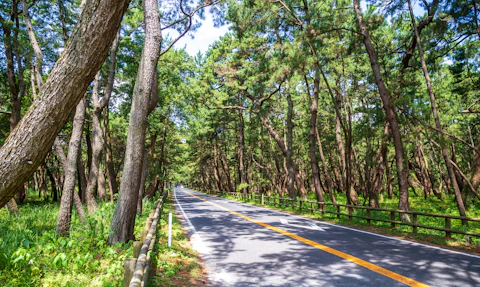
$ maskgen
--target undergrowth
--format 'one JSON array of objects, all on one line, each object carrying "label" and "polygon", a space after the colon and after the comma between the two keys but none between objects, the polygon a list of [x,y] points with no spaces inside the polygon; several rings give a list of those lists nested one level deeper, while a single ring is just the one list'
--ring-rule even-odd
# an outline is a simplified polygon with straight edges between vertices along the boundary
[{"label": "undergrowth", "polygon": [[[108,237],[110,233],[110,224],[115,206],[111,203],[100,203],[96,213],[87,217],[86,223],[81,223],[74,210],[69,237],[60,237],[56,235],[55,230],[59,204],[40,201],[29,195],[31,199],[19,207],[20,212],[19,216],[10,215],[6,208],[0,209],[0,286],[121,286],[123,282],[123,262],[125,258],[132,256],[132,243],[108,245]],[[138,235],[145,224],[146,218],[152,209],[154,201],[143,200],[143,216],[136,218],[135,234]]]}]

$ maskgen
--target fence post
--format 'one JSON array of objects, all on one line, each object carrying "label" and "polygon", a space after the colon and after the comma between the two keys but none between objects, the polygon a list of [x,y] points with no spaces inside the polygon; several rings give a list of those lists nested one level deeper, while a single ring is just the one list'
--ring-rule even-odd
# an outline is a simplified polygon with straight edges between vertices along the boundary
[{"label": "fence post", "polygon": [[301,212],[303,208],[303,200],[300,200],[299,203],[299,208]]},{"label": "fence post", "polygon": [[413,233],[417,233],[418,229],[418,227],[416,226],[418,223],[417,214],[413,214],[412,217],[413,215],[413,225],[414,223],[413,229]]},{"label": "fence post", "polygon": [[350,207],[346,207],[348,208],[349,217],[349,221],[352,221],[352,210],[354,210]]},{"label": "fence post", "polygon": [[[447,217],[445,217],[445,228],[449,230],[451,229],[451,219]],[[445,238],[448,239],[452,239],[451,234],[451,232],[450,231],[446,231],[446,233]]]},{"label": "fence post", "polygon": [[261,194],[261,205],[265,205],[264,198],[264,194]]},{"label": "fence post", "polygon": [[336,205],[337,214],[337,218],[340,219],[340,206],[338,205]]},{"label": "fence post", "polygon": [[141,248],[143,244],[143,242],[139,241],[134,241],[133,244],[133,256],[134,258],[138,258],[141,250]]},{"label": "fence post", "polygon": [[133,276],[137,260],[136,258],[126,258],[124,261],[124,287],[128,287],[129,286]]},{"label": "fence post", "polygon": [[313,215],[314,211],[314,204],[315,203],[311,202],[311,212]]},{"label": "fence post", "polygon": [[366,210],[367,216],[367,224],[370,225],[371,223],[370,217],[371,217],[370,213],[370,209],[368,209]]},{"label": "fence post", "polygon": [[[392,221],[396,220],[395,219],[395,212],[393,211],[389,212],[391,213],[391,217],[390,215]],[[395,224],[393,221],[391,224],[392,229],[393,228],[395,228]]]},{"label": "fence post", "polygon": [[140,233],[140,241],[143,242],[144,242],[148,232],[148,230],[142,230]]},{"label": "fence post", "polygon": [[168,248],[170,248],[172,243],[172,213],[169,213],[168,222]]},{"label": "fence post", "polygon": [[152,224],[153,220],[152,221],[152,217],[148,217],[146,223],[146,228],[144,229],[149,230],[150,230],[150,228]]}]

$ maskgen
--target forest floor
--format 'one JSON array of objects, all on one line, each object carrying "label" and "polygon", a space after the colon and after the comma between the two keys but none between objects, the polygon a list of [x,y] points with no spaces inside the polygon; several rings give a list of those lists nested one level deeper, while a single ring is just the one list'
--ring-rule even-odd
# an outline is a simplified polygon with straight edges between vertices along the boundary
[{"label": "forest floor", "polygon": [[[320,212],[316,211],[313,214],[309,211],[305,211],[293,210],[290,206],[286,207],[281,207],[266,203],[263,205],[250,199],[242,202],[299,215],[322,221],[340,225],[407,240],[457,251],[480,255],[480,238],[472,237],[468,237],[461,235],[453,234],[451,239],[444,238],[444,232],[419,228],[419,230],[417,234],[411,232],[411,227],[405,226],[397,226],[395,229],[391,228],[389,223],[377,222],[367,225],[363,219],[353,218],[350,220],[346,217],[337,218],[336,215],[326,213],[323,217]],[[413,193],[410,199],[411,210],[437,214],[443,214],[458,215],[454,206],[453,198],[448,196],[440,200],[437,198],[431,197],[426,200],[421,197],[416,197]],[[452,221],[452,227],[455,229],[480,233],[480,223],[471,221],[468,227],[462,226],[460,222]],[[432,226],[444,227],[443,220],[419,217],[419,223]],[[472,205],[468,211],[467,216],[475,218],[480,218],[480,207],[476,205]],[[390,199],[386,198],[381,203],[381,208],[387,208],[396,209],[396,204],[395,199]],[[342,195],[337,195],[337,203],[343,203]],[[235,201],[236,199],[228,195],[221,196]],[[356,210],[355,213],[361,213],[363,210]],[[377,214],[378,218],[383,216],[381,214]],[[310,199],[315,201],[315,198]]]},{"label": "forest floor", "polygon": [[[170,286],[174,287],[181,286],[209,286],[208,283],[207,273],[202,260],[197,252],[193,250],[190,242],[184,231],[181,223],[175,213],[173,208],[172,199],[169,198],[166,203],[162,217],[161,228],[159,234],[160,241],[155,246],[155,251],[156,255],[153,264],[154,268],[150,269],[149,286]],[[172,246],[168,249],[168,213],[172,213]]]}]

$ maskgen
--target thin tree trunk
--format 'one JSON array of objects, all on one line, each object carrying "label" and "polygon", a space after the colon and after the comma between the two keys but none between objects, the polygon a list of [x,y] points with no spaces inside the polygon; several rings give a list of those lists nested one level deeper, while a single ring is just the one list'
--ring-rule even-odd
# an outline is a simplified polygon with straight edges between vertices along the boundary
[{"label": "thin tree trunk", "polygon": [[65,8],[63,2],[63,0],[57,0],[57,4],[59,9],[59,13],[62,29],[62,35],[64,39],[65,44],[68,38],[68,34],[66,24],[66,13]]},{"label": "thin tree trunk", "polygon": [[291,97],[290,88],[288,80],[287,79],[285,88],[286,90],[286,95],[288,106],[287,117],[286,122],[287,120],[286,144],[287,144],[286,155],[286,162],[288,173],[288,192],[291,199],[295,199],[296,197],[294,186],[296,174],[294,168],[293,154],[293,119],[292,121],[293,115],[293,102]]},{"label": "thin tree trunk", "polygon": [[[377,60],[375,49],[371,42],[368,30],[364,22],[360,7],[359,0],[352,0],[358,23],[370,62],[375,79],[386,115],[387,121],[389,122],[392,133],[393,140],[395,148],[395,155],[399,188],[399,203],[398,208],[401,210],[409,210],[408,189],[408,172],[405,165],[404,158],[404,149],[397,115],[394,109],[394,104],[391,102],[389,94],[382,77],[380,66]],[[403,220],[410,221],[408,214],[402,213],[400,216]]]},{"label": "thin tree trunk", "polygon": [[100,201],[107,201],[106,182],[104,170],[104,165],[102,161],[100,161],[98,175],[98,197]]},{"label": "thin tree trunk", "polygon": [[322,164],[325,179],[327,192],[328,192],[332,203],[337,204],[336,199],[333,190],[332,180],[329,173],[323,150],[323,147],[318,129],[318,128],[315,130],[319,153]]},{"label": "thin tree trunk", "polygon": [[[143,204],[142,200],[145,189],[145,184],[148,173],[148,158],[153,159],[155,148],[157,134],[152,134],[151,141],[150,149],[148,155],[145,148],[142,166],[142,170],[139,189],[138,193],[137,206],[137,214],[140,215],[142,214]],[[151,114],[156,107],[158,103],[159,99],[158,92],[158,69],[156,69],[154,73],[154,77],[153,84],[151,92],[147,116]]]},{"label": "thin tree trunk", "polygon": [[43,63],[43,55],[35,35],[32,23],[31,22],[31,18],[28,11],[28,7],[25,0],[20,0],[26,24],[27,29],[27,33],[35,55],[36,63],[36,76],[37,84],[40,91],[43,85],[42,71]]},{"label": "thin tree trunk", "polygon": [[144,153],[142,165],[142,171],[140,181],[140,185],[138,191],[137,207],[136,211],[137,215],[141,216],[143,207],[143,200],[142,202],[144,190],[146,178],[148,173],[147,156],[148,156],[146,150],[144,150]]},{"label": "thin tree trunk", "polygon": [[[120,36],[120,30],[119,30],[113,42],[110,50],[109,61],[109,70],[106,89],[104,98],[99,104],[100,112],[104,109],[104,128],[103,132],[104,136],[105,164],[108,181],[110,200],[113,204],[113,194],[118,193],[117,182],[113,162],[113,158],[111,148],[111,141],[108,118],[109,114],[108,110],[108,104],[110,100],[112,94],[114,82],[115,75],[116,59],[116,54],[117,54]],[[106,109],[103,108],[107,107]]]},{"label": "thin tree trunk", "polygon": [[318,202],[323,202],[324,200],[323,194],[321,189],[319,168],[317,160],[315,143],[316,139],[317,129],[317,124],[318,102],[319,96],[320,82],[319,71],[316,71],[315,74],[314,84],[313,99],[310,108],[310,120],[309,143],[309,150],[310,160],[312,172],[313,183],[316,196]]},{"label": "thin tree trunk", "polygon": [[109,243],[113,244],[117,242],[126,242],[134,238],[133,234],[135,221],[138,192],[140,185],[141,169],[143,161],[145,142],[145,137],[149,104],[151,92],[157,69],[157,65],[160,52],[160,44],[162,40],[160,25],[160,17],[158,7],[158,2],[155,0],[143,0],[145,25],[146,25],[145,42],[134,88],[128,133],[124,167],[122,177],[118,201],[115,210],[111,225],[113,233],[109,238]]},{"label": "thin tree trunk", "polygon": [[[242,110],[238,110],[239,116],[239,151],[238,156],[239,172],[240,186],[244,186],[242,185],[246,183],[246,175],[244,159],[245,150],[245,146],[244,123],[243,112]],[[248,193],[248,188],[243,188],[239,191],[243,193]]]},{"label": "thin tree trunk", "polygon": [[[411,0],[408,0],[408,4],[415,35],[417,40],[417,47],[419,54],[421,60],[422,68],[427,86],[428,92],[430,97],[430,101],[432,112],[435,122],[436,128],[438,132],[439,142],[450,179],[452,186],[454,190],[456,201],[460,216],[466,217],[466,212],[460,189],[450,158],[447,146],[445,146],[443,137],[442,129],[436,107],[436,101],[432,86],[431,81],[426,64],[423,50],[421,40],[413,12],[413,9],[411,4]],[[467,225],[468,221],[462,219],[462,225]]]},{"label": "thin tree trunk", "polygon": [[86,203],[86,195],[87,185],[87,181],[85,173],[85,169],[82,160],[81,153],[78,154],[77,165],[78,177],[79,185],[79,192],[81,200],[82,203]]},{"label": "thin tree trunk", "polygon": [[99,80],[100,72],[98,72],[95,78],[92,93],[92,98],[94,106],[94,110],[92,120],[92,140],[93,138],[92,147],[92,159],[89,174],[87,186],[86,197],[87,208],[89,213],[91,214],[97,210],[98,205],[95,199],[95,195],[98,185],[98,171],[99,173],[101,155],[103,150],[103,141],[102,130],[100,125],[99,112],[98,98]]},{"label": "thin tree trunk", "polygon": [[113,161],[113,156],[111,146],[111,138],[110,134],[109,121],[108,117],[109,117],[108,109],[105,109],[104,122],[105,144],[105,162],[109,189],[110,197],[111,202],[113,203],[113,195],[118,193],[117,181]]},{"label": "thin tree trunk", "polygon": [[85,117],[85,99],[82,99],[77,106],[72,128],[72,134],[70,139],[68,155],[66,162],[65,177],[57,223],[56,232],[58,236],[67,236],[70,228],[71,214],[71,210],[73,199],[73,195],[75,192],[75,183],[77,171],[77,162],[79,153],[81,152],[80,147],[81,147],[80,142],[82,137],[83,125]]},{"label": "thin tree trunk", "polygon": [[50,180],[51,185],[52,201],[54,202],[58,202],[58,198],[57,187],[56,181],[53,175],[53,174],[47,164],[45,164],[46,173]]}]

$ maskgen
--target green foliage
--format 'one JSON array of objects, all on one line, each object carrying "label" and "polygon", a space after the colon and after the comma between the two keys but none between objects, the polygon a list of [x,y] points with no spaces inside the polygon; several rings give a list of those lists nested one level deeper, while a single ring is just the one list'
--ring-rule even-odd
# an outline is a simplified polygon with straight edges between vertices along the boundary
[{"label": "green foliage", "polygon": [[247,183],[242,183],[238,185],[237,184],[236,191],[236,192],[240,192],[241,190],[249,187],[249,184]]},{"label": "green foliage", "polygon": [[[92,216],[88,216],[86,223],[81,223],[74,215],[69,237],[58,237],[55,233],[55,228],[59,205],[51,203],[28,202],[20,207],[20,216],[11,216],[6,209],[0,209],[0,285],[7,286],[120,286],[123,279],[123,260],[133,254],[131,244],[118,244],[111,246],[107,243],[110,232],[110,224],[114,209],[114,205],[110,203],[101,203],[97,212]],[[145,225],[146,218],[153,207],[153,202],[145,200],[143,204],[144,215],[136,220],[135,233],[138,237],[141,230]]]}]

